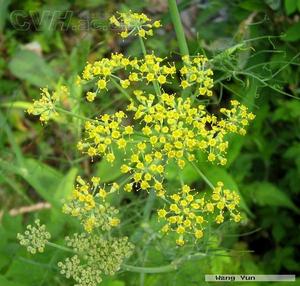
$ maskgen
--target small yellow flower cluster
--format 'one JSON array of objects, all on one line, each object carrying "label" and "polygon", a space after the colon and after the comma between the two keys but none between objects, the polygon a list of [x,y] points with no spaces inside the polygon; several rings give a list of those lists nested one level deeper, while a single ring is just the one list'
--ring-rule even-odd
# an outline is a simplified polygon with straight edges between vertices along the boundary
[{"label": "small yellow flower cluster", "polygon": [[107,90],[109,81],[114,78],[117,78],[120,83],[124,86],[128,80],[122,80],[115,75],[114,74],[116,71],[124,69],[124,70],[133,69],[137,64],[137,59],[130,59],[125,57],[121,54],[116,53],[112,54],[110,58],[104,58],[99,61],[94,62],[93,64],[89,63],[85,66],[82,74],[82,78],[79,77],[78,84],[82,83],[82,80],[89,81],[96,80],[96,91],[89,91],[86,95],[87,100],[91,102],[95,99],[96,95],[102,90]]},{"label": "small yellow flower cluster", "polygon": [[[121,54],[112,54],[110,58],[105,58],[92,64],[90,62],[86,65],[82,74],[82,79],[86,81],[95,80],[97,84],[95,90],[87,92],[86,97],[89,102],[93,101],[98,93],[102,90],[108,90],[108,83],[116,81],[124,90],[143,81],[144,86],[150,83],[158,84],[156,92],[159,92],[159,86],[168,83],[168,79],[173,78],[176,74],[176,68],[174,63],[163,63],[164,59],[158,57],[153,54],[147,54],[141,59],[132,58],[132,59],[125,57]],[[122,71],[122,78],[117,75]],[[79,82],[82,82],[81,77]]]},{"label": "small yellow flower cluster", "polygon": [[[239,132],[239,122],[235,118],[235,114],[230,110],[227,111],[233,116],[222,119],[218,119],[216,116],[208,114],[204,105],[193,105],[189,98],[184,101],[182,97],[177,98],[173,95],[165,93],[161,94],[158,103],[155,103],[156,96],[152,95],[147,96],[142,92],[135,96],[139,104],[133,102],[128,106],[128,110],[134,112],[134,120],[139,121],[144,136],[148,137],[147,141],[154,153],[158,151],[165,155],[163,158],[165,162],[169,159],[175,159],[180,168],[185,167],[185,158],[192,162],[195,158],[194,153],[197,149],[207,153],[208,160],[212,162],[216,161],[222,165],[226,165],[226,153],[228,146],[225,136],[229,133]],[[253,119],[253,114],[247,112],[247,108],[243,105],[239,105],[249,120]],[[231,128],[235,124],[236,128]]]},{"label": "small yellow flower cluster", "polygon": [[[177,98],[173,95],[164,93],[157,97],[151,94],[147,94],[140,90],[134,90],[135,100],[128,105],[127,110],[134,113],[133,118],[135,124],[126,126],[122,123],[126,115],[122,110],[110,115],[104,114],[95,122],[86,122],[86,137],[78,143],[78,149],[92,157],[101,156],[111,163],[115,161],[114,148],[122,149],[126,153],[130,144],[130,154],[126,156],[120,172],[132,175],[133,181],[125,185],[125,191],[131,191],[134,184],[143,190],[154,189],[159,196],[164,196],[163,175],[166,164],[173,159],[181,169],[185,167],[187,161],[195,161],[195,151],[200,150],[206,153],[208,161],[217,162],[222,165],[226,164],[226,154],[228,146],[226,139],[226,134],[240,131],[239,125],[243,124],[235,120],[235,114],[246,117],[250,120],[254,118],[243,105],[236,106],[233,101],[233,109],[221,109],[227,118],[219,119],[215,116],[208,114],[204,105],[192,105],[190,99]],[[141,129],[140,139],[134,136],[138,131],[134,129],[138,124]],[[235,130],[231,126],[236,126]]]},{"label": "small yellow flower cluster", "polygon": [[139,189],[149,191],[151,188],[155,190],[157,195],[161,197],[164,196],[165,192],[163,184],[163,173],[165,168],[162,162],[162,153],[158,151],[153,153],[147,152],[145,147],[147,146],[145,142],[139,142],[137,145],[137,150],[132,154],[128,160],[127,164],[123,164],[121,167],[121,173],[130,173],[134,181],[126,184],[124,188],[125,191],[130,192],[132,191],[134,184]]},{"label": "small yellow flower cluster", "polygon": [[208,146],[206,139],[214,136],[217,130],[207,130],[206,124],[210,120],[202,104],[192,108],[190,99],[177,98],[173,95],[162,93],[159,103],[155,103],[155,95],[144,96],[144,94],[137,96],[139,104],[131,103],[128,107],[128,111],[134,111],[134,119],[140,122],[143,126],[142,130],[143,134],[149,138],[148,141],[151,148],[155,152],[161,152],[164,156],[165,163],[169,159],[175,159],[179,167],[182,168],[185,166],[185,156],[190,162],[195,159],[193,152],[198,149],[205,150]]},{"label": "small yellow flower cluster", "polygon": [[228,210],[232,219],[236,222],[240,221],[241,217],[239,213],[236,209],[240,199],[237,193],[223,188],[224,184],[222,182],[218,182],[212,193],[211,198],[205,200],[204,196],[200,197],[197,193],[192,191],[189,186],[184,185],[179,192],[169,196],[171,200],[170,204],[167,208],[159,209],[158,212],[158,217],[166,222],[161,229],[163,233],[175,232],[177,235],[176,243],[180,246],[184,245],[186,240],[188,240],[188,236],[191,235],[197,240],[202,238],[204,234],[204,225],[212,214],[216,223],[221,224],[224,220],[224,216],[225,210]]},{"label": "small yellow flower cluster", "polygon": [[223,108],[220,109],[221,114],[222,113],[228,118],[226,126],[223,126],[230,132],[239,133],[240,135],[244,135],[246,134],[246,130],[245,128],[249,125],[249,121],[250,121],[254,120],[255,116],[252,112],[249,113],[247,109],[244,105],[242,105],[236,100],[232,100],[230,105],[234,106],[230,110]]},{"label": "small yellow flower cluster", "polygon": [[66,86],[60,86],[57,90],[50,94],[48,88],[45,88],[41,89],[41,97],[40,99],[33,102],[32,106],[28,108],[27,113],[35,115],[39,115],[42,122],[47,122],[48,120],[53,118],[58,115],[57,110],[56,112],[56,107],[63,97],[68,96],[69,92]]},{"label": "small yellow flower cluster", "polygon": [[181,191],[177,193],[170,196],[172,202],[167,209],[158,209],[158,217],[166,221],[166,224],[162,228],[162,232],[167,233],[173,231],[177,233],[178,237],[176,243],[181,246],[185,244],[184,235],[187,233],[193,234],[196,239],[202,238],[203,234],[203,225],[205,222],[202,211],[205,203],[203,198],[199,199],[194,198],[197,193],[193,193],[188,185],[184,185],[181,190]]},{"label": "small yellow flower cluster", "polygon": [[238,194],[227,189],[224,189],[224,185],[222,182],[218,182],[216,187],[214,188],[213,193],[211,197],[211,202],[207,203],[206,206],[206,210],[213,213],[215,210],[219,212],[216,216],[214,221],[218,224],[219,224],[223,223],[224,219],[224,210],[228,210],[230,214],[230,216],[235,222],[239,222],[241,220],[241,216],[240,213],[235,209],[239,206],[240,198]]},{"label": "small yellow flower cluster", "polygon": [[142,38],[146,38],[148,36],[152,36],[153,34],[153,28],[157,28],[161,27],[161,25],[160,21],[156,21],[152,22],[152,21],[149,17],[142,13],[141,14],[137,13],[133,13],[130,11],[126,13],[120,13],[119,12],[117,16],[112,16],[110,19],[110,23],[116,27],[121,29],[123,30],[120,34],[121,38],[126,38],[132,35],[138,36]]},{"label": "small yellow flower cluster", "polygon": [[124,150],[130,138],[129,137],[134,131],[132,126],[123,126],[122,123],[123,120],[126,116],[122,110],[111,115],[107,114],[102,115],[96,124],[89,121],[85,123],[85,128],[87,136],[84,141],[80,141],[77,146],[79,150],[87,153],[91,157],[97,156],[101,156],[105,155],[106,160],[111,163],[115,161],[115,156],[113,152],[113,147],[116,146],[120,149]]},{"label": "small yellow flower cluster", "polygon": [[[174,64],[175,63],[163,63],[163,59],[154,55],[155,54],[147,54],[139,63],[136,67],[138,73],[138,77],[147,81],[147,83],[152,82],[157,82],[161,85],[165,84],[167,81],[167,77],[171,77],[173,78],[176,73],[176,68]],[[130,77],[129,75],[129,80],[131,80],[132,74]]]},{"label": "small yellow flower cluster", "polygon": [[116,216],[118,214],[118,210],[108,204],[105,200],[108,194],[115,192],[119,187],[116,183],[112,184],[110,191],[106,191],[104,188],[99,186],[100,180],[98,177],[93,177],[90,183],[85,182],[81,177],[77,177],[77,184],[73,192],[71,200],[63,206],[63,212],[72,216],[76,217],[80,220],[83,225],[86,232],[92,232],[94,228],[100,228],[103,230],[109,230],[113,227],[117,226],[120,221]]},{"label": "small yellow flower cluster", "polygon": [[211,90],[213,86],[213,79],[210,77],[213,75],[213,71],[209,68],[207,68],[208,63],[208,59],[202,55],[198,55],[194,57],[186,56],[182,56],[183,66],[180,70],[181,76],[183,77],[181,81],[181,87],[184,89],[191,86],[195,85],[200,95],[212,96],[213,94]]}]

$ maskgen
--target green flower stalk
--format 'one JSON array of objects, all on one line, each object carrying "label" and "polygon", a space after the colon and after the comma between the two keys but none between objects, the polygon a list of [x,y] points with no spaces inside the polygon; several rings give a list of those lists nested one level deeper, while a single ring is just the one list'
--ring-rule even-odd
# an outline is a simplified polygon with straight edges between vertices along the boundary
[{"label": "green flower stalk", "polygon": [[169,9],[171,18],[174,26],[177,37],[178,45],[182,56],[189,55],[188,45],[187,44],[185,36],[184,31],[180,17],[180,16],[177,5],[176,0],[168,0]]}]

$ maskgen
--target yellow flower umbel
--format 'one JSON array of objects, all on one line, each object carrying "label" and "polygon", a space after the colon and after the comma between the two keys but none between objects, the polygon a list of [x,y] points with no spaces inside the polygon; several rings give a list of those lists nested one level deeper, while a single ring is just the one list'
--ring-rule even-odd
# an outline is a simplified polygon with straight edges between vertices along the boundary
[{"label": "yellow flower umbel", "polygon": [[[121,54],[111,54],[110,58],[104,58],[96,62],[87,64],[82,74],[82,83],[93,81],[96,83],[94,86],[93,90],[87,92],[86,98],[89,102],[93,101],[98,94],[100,95],[104,91],[112,88],[123,89],[123,94],[129,88],[151,84],[155,84],[157,94],[160,93],[159,88],[172,80],[176,74],[176,69],[174,63],[164,62],[165,60],[152,54],[148,54],[144,56],[145,57],[140,59],[134,58],[128,58]],[[134,93],[139,91],[137,89]]]},{"label": "yellow flower umbel", "polygon": [[[222,109],[222,113],[226,115],[225,119],[208,114],[204,105],[192,103],[189,98],[185,100],[172,94],[162,93],[159,97],[152,94],[147,94],[140,90],[135,90],[134,94],[135,98],[128,106],[127,110],[133,113],[132,118],[133,125],[124,125],[124,120],[127,116],[122,110],[110,115],[105,114],[92,122],[88,121],[85,126],[86,136],[78,145],[78,149],[87,154],[92,158],[99,156],[104,157],[108,162],[113,163],[115,159],[114,150],[119,149],[125,153],[124,163],[121,167],[121,172],[129,175],[133,178],[133,182],[126,185],[125,190],[130,191],[135,183],[137,187],[143,190],[154,189],[160,197],[164,195],[163,176],[165,168],[171,161],[175,161],[180,169],[184,168],[187,163],[195,160],[195,152],[200,150],[207,155],[207,160],[214,163],[225,165],[227,160],[226,156],[228,145],[226,138],[227,134],[234,133],[239,133],[244,126],[242,121],[237,120],[236,117],[249,120],[254,118],[244,105],[233,105],[233,109]],[[138,141],[136,136],[138,132]]]},{"label": "yellow flower umbel", "polygon": [[108,195],[113,192],[117,190],[115,183],[112,187],[110,191],[106,191],[104,188],[99,185],[100,179],[96,177],[93,177],[90,183],[85,182],[81,177],[77,177],[77,184],[73,192],[71,200],[63,206],[63,212],[72,216],[78,218],[83,225],[86,232],[91,233],[95,228],[99,228],[103,230],[109,230],[113,227],[115,227],[119,224],[120,220],[115,216],[118,214],[118,210],[111,206],[105,200]]},{"label": "yellow flower umbel", "polygon": [[213,75],[213,71],[209,68],[209,62],[207,58],[202,55],[198,55],[194,57],[184,56],[183,58],[182,56],[183,66],[180,70],[180,73],[182,77],[181,82],[181,87],[184,89],[188,87],[194,86],[196,90],[196,94],[210,96],[214,95],[211,90],[213,87],[213,79],[210,77]]},{"label": "yellow flower umbel", "polygon": [[254,120],[255,116],[252,112],[249,113],[247,107],[241,104],[236,100],[232,100],[231,103],[232,107],[230,110],[223,108],[219,111],[228,117],[227,118],[227,123],[225,127],[229,132],[233,132],[238,133],[241,135],[245,135],[246,133],[246,128],[249,124],[250,121]]},{"label": "yellow flower umbel", "polygon": [[230,213],[230,218],[234,220],[235,222],[239,222],[241,220],[241,216],[237,209],[239,205],[240,199],[239,195],[235,192],[233,192],[227,189],[224,189],[224,185],[222,182],[218,182],[216,187],[214,188],[213,193],[211,197],[211,202],[207,205],[206,206],[206,210],[209,212],[214,212],[218,214],[215,217],[215,221],[217,224],[221,224],[224,220],[224,214],[226,210]]},{"label": "yellow flower umbel", "polygon": [[166,223],[162,228],[162,232],[167,233],[171,231],[176,233],[177,235],[176,243],[180,246],[184,245],[186,236],[191,235],[198,239],[202,238],[203,234],[203,224],[205,223],[204,214],[204,205],[205,203],[203,198],[196,198],[197,193],[192,191],[188,185],[184,185],[181,190],[177,193],[170,196],[171,202],[169,206],[165,209],[158,209],[158,215],[159,219],[163,219]]},{"label": "yellow flower umbel", "polygon": [[163,220],[165,223],[161,230],[163,233],[176,232],[176,243],[180,246],[184,245],[186,241],[192,240],[197,240],[203,237],[205,230],[205,226],[212,215],[214,220],[218,224],[224,223],[225,211],[229,212],[230,218],[237,222],[239,222],[241,218],[240,214],[237,210],[240,198],[236,192],[227,189],[223,189],[224,185],[222,182],[218,182],[210,198],[205,198],[205,195],[200,196],[197,192],[191,190],[189,186],[184,185],[179,192],[169,196],[170,200],[170,204],[166,207],[157,211],[159,220]]},{"label": "yellow flower umbel", "polygon": [[50,93],[48,89],[49,88],[45,88],[41,89],[41,98],[38,100],[34,101],[32,105],[27,111],[29,114],[38,115],[40,116],[40,120],[43,122],[47,122],[50,119],[52,119],[59,114],[57,113],[56,108],[58,104],[59,104],[61,99],[69,94],[67,87],[63,86],[61,86],[55,91],[51,94]]},{"label": "yellow flower umbel", "polygon": [[149,17],[142,13],[141,14],[137,13],[132,13],[131,11],[124,13],[118,13],[118,15],[110,17],[110,23],[116,27],[123,30],[119,33],[122,38],[126,38],[132,35],[138,36],[144,38],[148,36],[152,36],[153,34],[153,29],[159,28],[161,26],[160,21],[155,21],[153,22]]},{"label": "yellow flower umbel", "polygon": [[98,121],[93,123],[89,121],[85,124],[86,138],[77,144],[78,149],[86,153],[91,157],[99,156],[104,156],[108,162],[113,163],[115,159],[114,148],[125,150],[125,148],[130,141],[130,137],[133,133],[133,127],[129,125],[125,126],[123,125],[123,121],[126,116],[122,110],[111,115],[107,114],[102,115]]}]

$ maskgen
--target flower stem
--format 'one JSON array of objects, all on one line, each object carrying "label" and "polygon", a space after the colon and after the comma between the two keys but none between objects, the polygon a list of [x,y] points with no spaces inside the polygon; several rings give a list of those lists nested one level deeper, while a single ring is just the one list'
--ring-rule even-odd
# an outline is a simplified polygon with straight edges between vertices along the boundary
[{"label": "flower stem", "polygon": [[132,99],[125,89],[121,87],[122,86],[118,84],[116,80],[112,77],[110,77],[111,80],[114,85],[129,101],[132,101]]},{"label": "flower stem", "polygon": [[124,264],[122,266],[123,269],[127,271],[141,273],[147,273],[151,274],[158,273],[162,273],[174,271],[178,269],[184,262],[193,260],[197,260],[205,257],[208,255],[205,253],[200,252],[194,254],[185,256],[173,261],[173,262],[167,265],[165,265],[157,267],[141,267]]},{"label": "flower stem", "polygon": [[187,44],[180,16],[177,5],[176,0],[168,0],[169,10],[170,14],[175,30],[178,42],[180,53],[183,55],[181,56],[188,55],[189,55],[188,45]]},{"label": "flower stem", "polygon": [[76,114],[70,111],[66,110],[62,108],[56,107],[55,109],[60,112],[70,116],[73,117],[84,120],[85,121],[99,122],[96,120],[94,120],[87,117]]},{"label": "flower stem", "polygon": [[150,217],[154,202],[155,202],[156,195],[155,191],[151,189],[148,196],[146,204],[144,210],[143,216],[144,222],[148,222],[150,218]]},{"label": "flower stem", "polygon": [[197,172],[207,184],[213,191],[215,188],[213,184],[205,175],[194,162],[190,162],[191,164]]},{"label": "flower stem", "polygon": [[76,252],[71,249],[67,247],[62,246],[58,244],[50,242],[47,242],[46,244],[52,247],[63,251],[75,253]]},{"label": "flower stem", "polygon": [[142,50],[144,56],[147,54],[145,46],[143,39],[139,36],[139,39]]},{"label": "flower stem", "polygon": [[132,272],[143,273],[161,273],[168,272],[176,270],[176,266],[171,264],[163,266],[157,267],[141,267],[124,264],[123,263],[122,267],[124,270]]}]

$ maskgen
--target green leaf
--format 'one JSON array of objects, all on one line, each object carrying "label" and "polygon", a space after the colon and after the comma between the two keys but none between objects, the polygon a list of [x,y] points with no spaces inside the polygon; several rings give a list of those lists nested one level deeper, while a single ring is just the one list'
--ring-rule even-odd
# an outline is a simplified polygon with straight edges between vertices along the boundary
[{"label": "green leaf", "polygon": [[[4,268],[4,267],[10,263],[10,258],[7,254],[0,252],[0,270]],[[2,285],[1,282],[1,276],[0,279],[0,285]]]},{"label": "green leaf", "polygon": [[10,108],[8,109],[14,108],[19,109],[26,110],[32,106],[32,103],[23,101],[13,101],[9,102],[6,102],[0,103],[0,106]]},{"label": "green leaf", "polygon": [[[21,259],[15,259],[11,264],[11,265],[5,276],[8,280],[13,280],[15,284],[11,284],[14,285],[23,285],[21,284],[16,284],[20,281],[26,285],[38,285],[40,281],[42,281],[45,276],[46,272],[44,267],[40,267],[38,263],[34,263],[30,264],[20,260]],[[0,284],[1,285],[6,286],[6,284]]]},{"label": "green leaf", "polygon": [[297,8],[297,1],[293,0],[285,0],[285,4],[284,2],[285,6],[286,14],[289,15],[295,12]]},{"label": "green leaf", "polygon": [[177,164],[178,163],[171,161],[173,162],[168,163],[165,170],[165,178],[169,181],[178,181],[182,180],[185,184],[190,184],[198,180],[200,177],[196,170],[194,169],[192,165],[187,163],[183,170],[180,170]]},{"label": "green leaf", "polygon": [[260,11],[264,9],[265,8],[265,4],[260,0],[245,0],[240,2],[239,6],[247,10],[252,11]]},{"label": "green leaf", "polygon": [[272,117],[272,120],[277,121],[283,120],[284,121],[288,121],[292,119],[296,119],[300,117],[300,102],[296,100],[290,100],[292,101],[285,102],[276,109]]},{"label": "green leaf", "polygon": [[85,65],[90,51],[91,45],[91,41],[92,40],[88,39],[84,41],[80,41],[76,47],[74,47],[71,53],[70,58],[71,71],[75,73],[73,74],[77,74],[81,72]]},{"label": "green leaf", "polygon": [[74,185],[76,177],[78,171],[77,168],[73,168],[69,170],[69,171],[62,179],[59,184],[54,196],[54,200],[58,202],[62,200],[62,199],[66,199],[71,195]]},{"label": "green leaf", "polygon": [[285,207],[290,209],[296,212],[296,213],[300,213],[300,209],[295,205],[285,192],[282,191],[274,185],[268,182],[264,181],[260,182],[256,182],[248,186],[247,185],[247,190],[253,201],[259,205],[264,206]]},{"label": "green leaf", "polygon": [[282,224],[277,223],[277,224],[274,225],[272,229],[272,234],[276,241],[279,242],[284,238],[285,234],[286,234],[285,229]]},{"label": "green leaf", "polygon": [[278,10],[279,9],[281,4],[281,0],[265,0],[265,1],[269,6],[270,8],[274,10]]},{"label": "green leaf", "polygon": [[[8,239],[15,239],[18,232],[22,232],[22,226],[23,228],[22,221],[22,216],[12,216],[7,213],[5,213],[2,219],[2,221],[3,229],[0,231],[1,237],[5,242],[8,242]],[[1,247],[3,250],[3,245]]]},{"label": "green leaf", "polygon": [[298,41],[300,38],[300,32],[299,34],[300,28],[300,22],[294,24],[290,27],[289,27],[285,34],[281,37],[283,41],[290,42]]},{"label": "green leaf", "polygon": [[24,160],[22,152],[20,146],[17,144],[16,139],[12,130],[10,127],[10,125],[6,122],[7,120],[6,116],[3,115],[1,111],[0,112],[0,130],[6,131],[5,132],[6,134],[12,150],[14,151],[18,164],[23,164],[23,160]]},{"label": "green leaf", "polygon": [[8,280],[8,279],[1,275],[0,276],[0,285],[11,286],[25,286],[25,284],[22,284],[18,282],[12,282]]},{"label": "green leaf", "polygon": [[33,52],[25,50],[22,50],[17,52],[9,63],[9,68],[12,74],[18,78],[22,80],[26,80],[30,83],[34,85],[39,87],[43,87],[47,86],[52,87],[54,86],[57,79],[57,75],[42,57]]},{"label": "green leaf", "polygon": [[0,245],[0,250],[4,249],[7,243],[7,234],[5,229],[2,223],[0,226],[0,238],[1,236]]},{"label": "green leaf", "polygon": [[218,255],[215,257],[214,258],[211,265],[211,273],[224,273],[230,264],[232,264],[232,258],[231,258],[229,253],[225,250],[220,250],[219,252],[218,250]]},{"label": "green leaf", "polygon": [[297,2],[297,6],[299,13],[300,11],[300,0],[298,0]]},{"label": "green leaf", "polygon": [[241,136],[237,134],[232,134],[234,135],[229,134],[231,135],[228,135],[228,140],[229,144],[227,156],[227,162],[226,167],[229,168],[232,163],[237,159],[240,153],[245,141],[245,137]]},{"label": "green leaf", "polygon": [[39,195],[49,202],[55,205],[59,203],[56,199],[55,193],[56,193],[63,178],[63,175],[57,171],[53,168],[45,164],[33,159],[26,159],[24,163],[23,177],[35,190]]},{"label": "green leaf", "polygon": [[121,171],[120,170],[121,164],[122,166],[121,161],[115,160],[115,161],[112,166],[112,164],[103,159],[102,161],[97,164],[96,176],[98,176],[101,178],[101,182],[110,182],[116,179],[122,175]]},{"label": "green leaf", "polygon": [[62,174],[51,167],[34,159],[25,159],[22,166],[16,166],[8,163],[0,159],[0,167],[8,172],[14,173],[20,176],[31,185],[38,194],[44,199],[56,206],[60,205],[59,204],[59,200],[58,202],[55,195],[63,178]]}]

